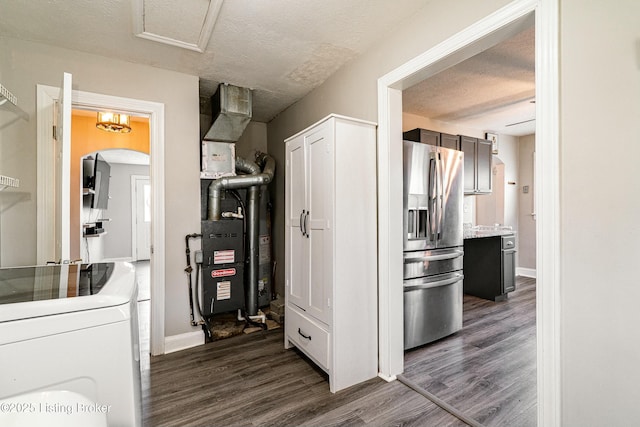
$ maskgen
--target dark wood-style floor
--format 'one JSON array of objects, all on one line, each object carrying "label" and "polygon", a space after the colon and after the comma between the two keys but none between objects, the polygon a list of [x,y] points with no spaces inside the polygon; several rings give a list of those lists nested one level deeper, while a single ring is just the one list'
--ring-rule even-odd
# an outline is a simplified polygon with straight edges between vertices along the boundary
[{"label": "dark wood-style floor", "polygon": [[[223,340],[179,352],[142,360],[143,402],[144,425],[148,427],[171,426],[359,426],[466,426],[461,421],[398,381],[389,383],[377,378],[334,394],[329,393],[327,376],[297,351],[283,349],[283,329],[278,329]],[[518,289],[506,302],[496,303],[465,296],[464,330],[444,340],[407,353],[405,359],[405,376],[479,421],[489,426],[505,425],[522,426],[535,425],[535,281],[526,279],[518,281]],[[147,302],[141,302],[141,312],[146,309]]]},{"label": "dark wood-style floor", "polygon": [[464,307],[463,330],[445,339],[405,353],[405,377],[411,380],[485,426],[535,426],[537,421],[536,364],[535,279],[517,277],[517,291],[509,294],[508,300],[501,302],[493,302],[470,296],[464,295]]}]

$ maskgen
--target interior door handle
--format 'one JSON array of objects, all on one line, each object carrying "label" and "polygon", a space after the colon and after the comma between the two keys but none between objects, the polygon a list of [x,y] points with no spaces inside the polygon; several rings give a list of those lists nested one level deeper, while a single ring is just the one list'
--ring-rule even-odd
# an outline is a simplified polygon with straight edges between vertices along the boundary
[{"label": "interior door handle", "polygon": [[304,237],[304,235],[305,235],[303,218],[305,214],[305,210],[302,210],[301,214],[300,212],[299,222],[300,230]]}]

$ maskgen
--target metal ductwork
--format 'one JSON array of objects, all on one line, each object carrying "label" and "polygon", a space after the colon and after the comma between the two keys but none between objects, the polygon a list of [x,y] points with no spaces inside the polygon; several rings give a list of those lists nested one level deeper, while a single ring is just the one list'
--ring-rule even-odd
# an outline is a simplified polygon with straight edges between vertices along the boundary
[{"label": "metal ductwork", "polygon": [[236,158],[236,169],[248,174],[221,178],[212,181],[208,188],[208,196],[207,219],[211,221],[217,221],[221,219],[221,195],[224,190],[231,189],[248,188],[246,213],[247,223],[246,237],[247,245],[247,254],[246,295],[246,311],[249,316],[255,316],[258,311],[259,239],[259,186],[271,183],[275,170],[275,161],[269,154],[257,152],[256,161],[263,166],[262,172],[256,163],[240,158]]},{"label": "metal ductwork", "polygon": [[213,123],[205,135],[204,140],[223,142],[234,142],[238,141],[252,117],[252,94],[250,89],[231,85],[224,83],[220,83],[216,92],[211,98],[213,114]]},{"label": "metal ductwork", "polygon": [[265,163],[261,174],[257,164],[238,157],[235,165],[236,169],[248,173],[248,175],[240,175],[220,178],[211,182],[208,188],[208,194],[207,219],[216,221],[221,219],[221,209],[220,200],[222,191],[229,189],[236,189],[269,184],[272,180],[275,169],[275,162],[272,157],[265,153],[256,153],[256,160],[261,163]]}]

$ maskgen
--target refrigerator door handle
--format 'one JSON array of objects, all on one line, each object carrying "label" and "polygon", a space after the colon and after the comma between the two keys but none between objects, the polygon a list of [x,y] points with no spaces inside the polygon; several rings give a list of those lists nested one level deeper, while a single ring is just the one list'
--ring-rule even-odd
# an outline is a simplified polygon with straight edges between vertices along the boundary
[{"label": "refrigerator door handle", "polygon": [[303,236],[305,236],[304,223],[303,218],[305,214],[305,210],[302,210],[301,214],[300,215],[299,220],[300,230]]},{"label": "refrigerator door handle", "polygon": [[432,241],[436,240],[436,222],[438,221],[437,204],[437,160],[432,152],[429,162],[429,174],[428,178],[429,182],[429,204],[428,208],[429,222],[429,240]]},{"label": "refrigerator door handle", "polygon": [[405,262],[428,261],[435,261],[453,259],[464,256],[464,251],[457,250],[446,254],[431,255],[405,258],[404,260]]},{"label": "refrigerator door handle", "polygon": [[415,290],[423,289],[427,289],[445,286],[455,283],[461,280],[463,280],[464,276],[463,274],[458,274],[456,273],[455,277],[450,278],[436,281],[434,282],[428,282],[415,285],[404,286],[404,292],[407,292]]},{"label": "refrigerator door handle", "polygon": [[442,237],[442,224],[444,220],[444,206],[443,199],[444,199],[443,162],[441,158],[441,154],[439,151],[437,154],[436,166],[437,184],[437,210],[438,214],[437,229],[437,238],[439,241]]}]

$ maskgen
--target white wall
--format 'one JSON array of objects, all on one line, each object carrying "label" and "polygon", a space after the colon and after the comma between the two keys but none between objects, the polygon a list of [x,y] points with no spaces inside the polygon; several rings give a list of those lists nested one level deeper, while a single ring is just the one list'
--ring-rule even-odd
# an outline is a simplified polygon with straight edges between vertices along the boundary
[{"label": "white wall", "polygon": [[[13,113],[0,109],[0,158],[0,174],[20,179],[20,188],[8,188],[0,193],[0,266],[5,267],[34,264],[36,251],[35,240],[36,207],[35,138],[35,108],[28,108],[35,103],[35,89],[27,91],[12,80],[10,54],[2,49],[5,40],[0,36],[0,67],[1,83],[18,98],[18,105],[29,114],[29,120],[17,120]],[[31,129],[33,136],[25,138]]]},{"label": "white wall", "polygon": [[[533,215],[534,209],[533,199],[535,194],[533,170],[533,155],[535,148],[535,135],[527,135],[519,138],[519,179],[517,188],[519,209],[518,218],[518,267],[535,270],[536,268],[536,221]],[[528,185],[528,193],[524,193],[523,187]]]},{"label": "white wall", "polygon": [[638,337],[640,289],[637,268],[640,251],[640,186],[637,175],[640,152],[640,3],[636,0],[562,0],[560,11],[560,90],[561,136],[560,159],[560,201],[561,265],[559,282],[561,287],[562,426],[636,426],[640,421],[640,341]]},{"label": "white wall", "polygon": [[492,190],[490,194],[486,194],[475,196],[476,200],[476,218],[475,222],[480,225],[486,225],[505,224],[505,163],[494,157],[491,171],[492,177]]},{"label": "white wall", "polygon": [[504,220],[503,224],[512,226],[515,230],[519,230],[518,217],[518,189],[519,167],[519,159],[518,155],[519,149],[518,142],[518,138],[514,136],[499,134],[499,148],[497,156],[505,165],[504,176]]},{"label": "white wall", "polygon": [[4,213],[2,217],[2,248],[12,247],[11,253],[3,252],[4,262],[19,265],[34,263],[36,259],[36,139],[35,100],[36,84],[59,86],[65,71],[73,74],[73,89],[110,95],[164,103],[165,107],[165,194],[166,206],[165,219],[166,259],[156,260],[164,264],[166,285],[165,334],[169,336],[196,330],[189,325],[189,308],[184,271],[184,235],[200,231],[199,198],[199,93],[197,77],[180,73],[41,44],[0,37],[0,72],[2,83],[16,94],[23,109],[29,113],[30,120],[2,130],[3,146],[0,161],[0,173],[17,176],[21,181],[21,190],[27,198]]},{"label": "white wall", "polygon": [[112,221],[105,223],[105,229],[109,232],[104,238],[104,257],[108,259],[119,258],[132,258],[133,254],[131,252],[132,239],[136,237],[132,235],[132,222],[131,177],[133,175],[149,176],[149,166],[143,165],[136,165],[115,163],[111,163],[110,198],[108,208],[103,214]]},{"label": "white wall", "polygon": [[[498,154],[494,155],[492,175],[494,191],[491,195],[482,195],[474,196],[476,199],[476,220],[477,224],[486,225],[491,225],[495,223],[511,226],[518,232],[518,202],[517,187],[519,163],[518,154],[518,138],[513,136],[501,134],[498,137]],[[499,163],[504,165],[501,171],[496,170]],[[493,214],[488,215],[489,211]]]},{"label": "white wall", "polygon": [[267,124],[265,123],[252,121],[248,124],[239,140],[236,143],[236,155],[251,161],[255,161],[255,155],[256,151],[267,152]]}]

